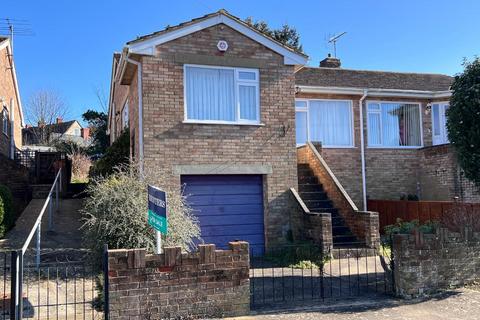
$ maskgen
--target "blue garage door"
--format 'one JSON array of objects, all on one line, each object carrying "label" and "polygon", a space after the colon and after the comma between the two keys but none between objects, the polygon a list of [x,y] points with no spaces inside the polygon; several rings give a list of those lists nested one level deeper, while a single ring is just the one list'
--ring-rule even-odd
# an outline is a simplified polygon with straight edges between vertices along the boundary
[{"label": "blue garage door", "polygon": [[257,252],[264,249],[264,229],[263,198],[262,177],[255,175],[193,175],[189,176],[182,176],[182,184],[185,184],[185,193],[189,202],[200,222],[202,238],[206,243],[212,243],[221,248],[228,248],[228,241],[239,240],[249,241],[251,247]]}]

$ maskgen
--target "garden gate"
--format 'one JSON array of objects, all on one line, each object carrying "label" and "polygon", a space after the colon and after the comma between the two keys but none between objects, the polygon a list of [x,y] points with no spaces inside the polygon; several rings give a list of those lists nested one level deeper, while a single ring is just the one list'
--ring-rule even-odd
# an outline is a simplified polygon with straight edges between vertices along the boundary
[{"label": "garden gate", "polygon": [[316,304],[325,303],[330,301],[355,297],[387,295],[392,293],[394,288],[392,266],[389,256],[389,250],[381,250],[365,248],[336,248],[325,254],[317,247],[313,245],[290,245],[268,250],[263,256],[251,251],[250,271],[251,303],[252,309],[273,308],[278,306],[285,307],[308,303]]}]

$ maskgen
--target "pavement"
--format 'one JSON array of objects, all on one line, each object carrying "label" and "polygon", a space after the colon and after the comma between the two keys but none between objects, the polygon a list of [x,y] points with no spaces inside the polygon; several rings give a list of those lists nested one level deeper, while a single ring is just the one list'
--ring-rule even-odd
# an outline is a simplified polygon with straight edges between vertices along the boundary
[{"label": "pavement", "polygon": [[328,320],[332,319],[339,320],[445,320],[476,320],[480,319],[480,291],[478,288],[472,289],[464,288],[450,291],[425,299],[411,300],[403,300],[385,297],[372,299],[360,299],[344,300],[334,304],[324,305],[320,304],[300,307],[284,310],[280,310],[253,314],[249,316],[232,318],[228,319],[243,320],[288,320],[292,319],[311,320]]},{"label": "pavement", "polygon": [[[84,250],[82,247],[82,232],[79,230],[83,223],[80,211],[82,207],[82,199],[60,199],[58,211],[53,210],[53,230],[49,230],[48,209],[44,212],[41,225],[41,247],[42,261],[49,261],[54,251],[56,260],[60,255],[68,256],[69,260],[81,257]],[[13,229],[8,232],[4,239],[0,239],[0,250],[20,249],[24,244],[27,237],[32,229],[45,202],[45,199],[32,199],[21,215],[17,220]],[[35,253],[36,235],[34,235],[31,241],[27,252],[29,257]]]}]

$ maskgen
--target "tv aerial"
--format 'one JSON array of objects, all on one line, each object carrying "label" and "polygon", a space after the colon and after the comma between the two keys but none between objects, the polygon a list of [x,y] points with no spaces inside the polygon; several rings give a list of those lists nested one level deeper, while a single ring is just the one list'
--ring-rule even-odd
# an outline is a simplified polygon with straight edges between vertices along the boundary
[{"label": "tv aerial", "polygon": [[337,55],[336,48],[336,43],[339,39],[341,37],[347,33],[348,32],[343,32],[337,35],[332,36],[328,41],[328,43],[333,43],[334,52],[334,56],[336,59]]}]

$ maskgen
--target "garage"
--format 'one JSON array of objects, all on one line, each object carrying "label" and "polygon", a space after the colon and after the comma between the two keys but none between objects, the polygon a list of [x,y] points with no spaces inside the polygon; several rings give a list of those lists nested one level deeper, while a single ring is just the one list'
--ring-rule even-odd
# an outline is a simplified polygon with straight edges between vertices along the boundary
[{"label": "garage", "polygon": [[185,193],[188,202],[193,209],[200,222],[202,237],[205,243],[213,243],[219,248],[228,248],[228,241],[239,240],[248,241],[256,253],[264,248],[264,223],[262,175],[189,175],[181,177],[181,181],[185,188]]}]

